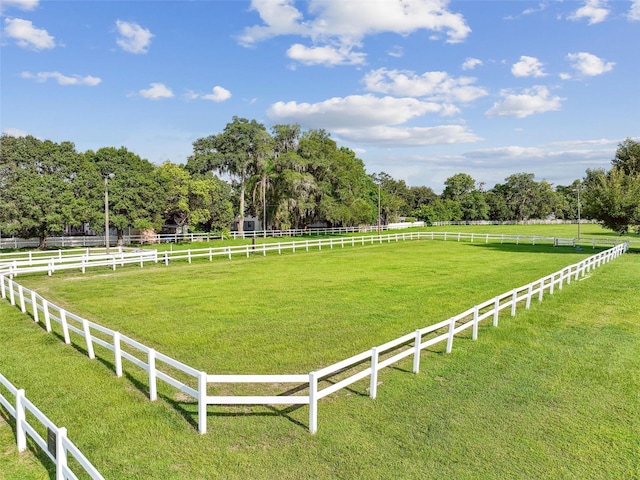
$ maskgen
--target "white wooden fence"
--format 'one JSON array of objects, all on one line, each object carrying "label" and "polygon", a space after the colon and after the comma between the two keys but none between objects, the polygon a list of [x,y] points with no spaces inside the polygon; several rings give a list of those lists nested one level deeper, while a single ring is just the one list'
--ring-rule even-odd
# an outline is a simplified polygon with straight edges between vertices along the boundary
[{"label": "white wooden fence", "polygon": [[[75,343],[85,349],[90,358],[95,358],[94,344],[100,345],[113,353],[115,374],[122,377],[123,359],[148,372],[149,400],[157,400],[157,381],[162,380],[197,400],[198,404],[198,431],[203,434],[207,432],[207,406],[238,404],[309,404],[309,431],[314,434],[317,430],[318,400],[362,379],[370,376],[370,397],[376,397],[378,371],[413,354],[413,372],[419,372],[420,354],[424,348],[446,341],[446,353],[451,352],[455,335],[471,327],[473,340],[477,339],[479,323],[490,318],[494,326],[498,325],[500,312],[508,308],[512,317],[516,314],[517,305],[523,303],[528,310],[533,298],[543,299],[545,292],[552,294],[563,286],[625,253],[629,245],[625,243],[593,255],[526,285],[506,292],[450,318],[415,331],[327,367],[306,374],[286,375],[211,375],[171,358],[120,333],[68,312],[14,281],[15,270],[0,272],[0,294],[25,314],[29,313],[35,322],[43,322],[48,333],[52,330],[52,320],[60,325],[65,343],[72,343],[71,333],[79,335],[82,341]],[[220,396],[208,394],[209,386],[229,383],[244,384],[278,383],[297,383],[296,392],[308,391],[306,395],[287,394],[266,396],[256,395]],[[375,236],[370,240],[382,242],[383,236]],[[343,378],[344,373],[354,369],[359,370]],[[277,248],[271,243],[268,248]],[[391,235],[385,239],[391,241]]]},{"label": "white wooden fence", "polygon": [[[141,268],[148,262],[168,264],[172,261],[186,261],[190,263],[196,259],[207,259],[212,262],[215,257],[219,257],[248,256],[255,254],[266,256],[268,252],[307,252],[314,250],[341,248],[414,240],[432,240],[480,242],[486,244],[490,242],[513,242],[517,245],[521,243],[559,245],[576,245],[576,239],[564,239],[548,236],[438,232],[409,232],[354,236],[322,238],[281,242],[272,242],[221,247],[178,249],[161,252],[150,249],[120,249],[107,255],[102,250],[94,251],[89,249],[75,250],[71,253],[65,251],[15,254],[5,254],[0,257],[0,272],[7,272],[12,277],[22,273],[46,272],[50,276],[58,270],[80,270],[84,274],[87,268],[96,267],[108,267],[114,270],[119,266],[130,264],[139,264]],[[582,240],[582,245],[591,244],[592,248],[625,243],[615,239],[595,238]]]},{"label": "white wooden fence", "polygon": [[[23,453],[27,448],[27,435],[31,437],[42,450],[56,465],[56,480],[77,479],[76,475],[69,466],[68,458],[70,454],[91,478],[97,480],[103,480],[103,477],[67,436],[67,431],[65,427],[58,427],[31,402],[26,398],[24,389],[18,389],[0,373],[0,383],[13,398],[13,402],[8,399],[0,392],[0,404],[14,417],[16,424],[15,432],[18,451]],[[43,438],[38,431],[38,426],[31,425],[27,413],[31,414],[47,432],[47,439]]]}]

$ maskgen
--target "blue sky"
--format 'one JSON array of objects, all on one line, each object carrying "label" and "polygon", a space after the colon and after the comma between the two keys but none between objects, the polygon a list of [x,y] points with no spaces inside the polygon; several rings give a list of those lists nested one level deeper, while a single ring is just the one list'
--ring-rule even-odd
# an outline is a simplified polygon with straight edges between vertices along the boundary
[{"label": "blue sky", "polygon": [[513,173],[530,172],[557,185],[565,185],[582,176],[587,168],[608,168],[619,143],[628,137],[640,140],[640,0],[522,1],[364,0],[104,1],[1,0],[1,129],[8,134],[74,142],[79,151],[120,145],[155,163],[185,163],[197,138],[221,132],[234,115],[258,120],[268,127],[282,123],[299,123],[303,129],[324,128],[339,145],[354,149],[369,173],[384,171],[412,185],[427,185],[440,192],[447,177],[464,171],[489,188]]}]

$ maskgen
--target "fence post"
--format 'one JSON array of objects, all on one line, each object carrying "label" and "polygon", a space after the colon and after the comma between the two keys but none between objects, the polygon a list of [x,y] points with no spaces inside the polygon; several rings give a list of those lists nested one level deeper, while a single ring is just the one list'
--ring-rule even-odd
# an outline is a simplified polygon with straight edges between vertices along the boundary
[{"label": "fence post", "polygon": [[20,308],[22,313],[26,313],[26,308],[24,294],[24,289],[22,285],[18,283],[18,292],[19,296]]},{"label": "fence post", "polygon": [[59,309],[60,314],[60,318],[62,326],[64,338],[66,344],[70,344],[71,343],[70,339],[68,326],[66,316],[66,311],[63,309]]},{"label": "fence post", "polygon": [[421,345],[421,331],[416,329],[416,335],[414,343],[414,354],[413,369],[413,373],[417,373],[419,372]]},{"label": "fence post", "polygon": [[512,317],[515,316],[516,312],[517,300],[517,289],[514,289],[513,292],[512,296],[511,315]]},{"label": "fence post", "polygon": [[495,297],[494,303],[493,322],[493,326],[496,327],[498,326],[499,313],[499,309],[500,303],[499,297]]},{"label": "fence post", "polygon": [[552,273],[551,275],[550,292],[548,293],[552,294],[554,293],[555,277],[555,273]]},{"label": "fence post", "polygon": [[95,355],[91,337],[91,334],[88,322],[88,320],[84,319],[82,321],[83,324],[83,328],[85,336],[87,348],[87,352],[90,359],[95,359]]},{"label": "fence post", "polygon": [[37,306],[37,300],[36,293],[33,289],[31,292],[31,300],[33,312],[33,317],[35,323],[39,322],[39,312]]},{"label": "fence post", "polygon": [[317,420],[318,400],[317,396],[318,392],[318,380],[316,371],[309,374],[309,430],[311,434],[315,434],[317,431]]},{"label": "fence post", "polygon": [[157,384],[156,380],[155,349],[150,348],[148,353],[149,383],[149,397],[151,401],[155,401],[157,398]]},{"label": "fence post", "polygon": [[4,275],[0,275],[0,290],[2,299],[6,299],[5,279]]},{"label": "fence post", "polygon": [[207,431],[207,377],[205,372],[199,372],[198,379],[198,429],[200,434],[205,434]]},{"label": "fence post", "polygon": [[540,303],[543,299],[544,293],[544,285],[545,281],[544,277],[540,279],[540,284],[539,297],[538,299]]},{"label": "fence post", "polygon": [[9,287],[9,291],[10,303],[12,306],[15,306],[16,302],[15,301],[14,282],[11,278],[8,283]]},{"label": "fence post", "polygon": [[24,427],[24,424],[26,420],[25,414],[25,410],[23,401],[25,397],[25,391],[26,390],[22,389],[17,390],[15,398],[16,404],[15,411],[16,409],[16,438],[18,451],[21,452],[25,451],[27,446],[26,443],[26,435]]},{"label": "fence post", "polygon": [[46,330],[47,332],[51,332],[50,312],[49,311],[48,301],[45,299],[43,299],[43,309],[44,313]]},{"label": "fence post", "polygon": [[116,374],[117,377],[122,377],[123,372],[122,369],[121,345],[120,340],[120,333],[116,331],[113,332],[114,354],[114,359]]},{"label": "fence post", "polygon": [[65,442],[67,435],[67,431],[65,427],[60,427],[57,429],[56,440],[56,480],[66,480],[65,471],[67,467],[67,454]]},{"label": "fence post", "polygon": [[455,323],[456,323],[453,317],[450,321],[446,350],[446,353],[451,353],[452,349],[454,335]]},{"label": "fence post", "polygon": [[378,352],[377,347],[373,347],[371,351],[371,365],[370,388],[370,398],[375,399],[377,393],[378,361]]},{"label": "fence post", "polygon": [[474,306],[473,318],[472,333],[472,340],[477,340],[478,336],[478,324],[479,310],[478,305]]},{"label": "fence post", "polygon": [[528,286],[527,296],[526,300],[526,304],[525,308],[528,309],[529,309],[531,304],[531,300],[533,288],[533,284],[531,282]]}]

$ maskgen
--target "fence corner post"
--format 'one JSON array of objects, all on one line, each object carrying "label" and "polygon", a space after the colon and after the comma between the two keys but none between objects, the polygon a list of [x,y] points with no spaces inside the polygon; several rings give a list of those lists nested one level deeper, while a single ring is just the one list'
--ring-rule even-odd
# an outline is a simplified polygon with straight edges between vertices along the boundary
[{"label": "fence corner post", "polygon": [[198,429],[200,434],[206,434],[207,432],[207,376],[205,372],[199,372],[198,379]]},{"label": "fence corner post", "polygon": [[455,320],[451,317],[450,322],[448,336],[447,340],[446,353],[451,353],[453,344],[454,333],[455,327]]},{"label": "fence corner post", "polygon": [[317,420],[318,400],[317,396],[318,392],[318,378],[316,372],[311,372],[309,375],[309,430],[311,434],[315,434],[317,431]]}]

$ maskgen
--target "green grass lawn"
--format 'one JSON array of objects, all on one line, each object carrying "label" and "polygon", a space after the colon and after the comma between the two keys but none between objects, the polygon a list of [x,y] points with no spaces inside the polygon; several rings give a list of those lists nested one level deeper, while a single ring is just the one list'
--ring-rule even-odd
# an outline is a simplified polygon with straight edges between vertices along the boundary
[{"label": "green grass lawn", "polygon": [[[516,318],[502,317],[499,329],[482,325],[477,343],[463,337],[455,342],[452,355],[442,354],[443,347],[424,352],[420,375],[410,374],[410,359],[380,372],[377,400],[367,398],[367,380],[319,402],[319,431],[314,437],[306,431],[308,408],[209,407],[209,433],[200,437],[191,423],[195,405],[177,401],[173,389],[161,387],[159,402],[148,402],[142,375],[116,379],[110,364],[89,359],[40,328],[6,302],[0,303],[0,370],[56,423],[68,427],[70,437],[107,478],[637,478],[640,474],[640,329],[638,324],[640,256],[628,254],[526,310],[520,309]],[[457,313],[477,303],[584,258],[584,254],[568,248],[428,242],[407,243],[220,261],[92,273],[23,277],[17,279],[74,312],[120,330],[180,360],[211,373],[304,373]],[[8,478],[47,478],[47,469],[31,457],[15,453],[10,423],[0,424],[0,474]]]},{"label": "green grass lawn", "polygon": [[213,373],[307,373],[423,327],[436,323],[513,288],[526,284],[585,257],[587,253],[564,247],[462,243],[425,240],[378,244],[289,254],[217,259],[212,264],[203,258],[191,264],[149,266],[142,269],[132,266],[114,273],[107,269],[86,275],[72,273],[18,277],[23,284],[70,311],[125,334],[198,369]]}]

